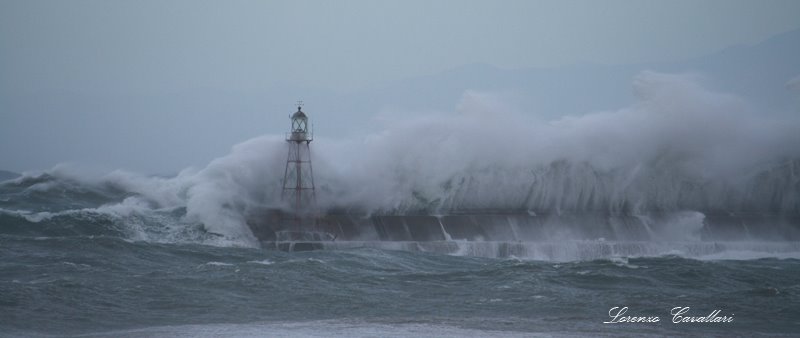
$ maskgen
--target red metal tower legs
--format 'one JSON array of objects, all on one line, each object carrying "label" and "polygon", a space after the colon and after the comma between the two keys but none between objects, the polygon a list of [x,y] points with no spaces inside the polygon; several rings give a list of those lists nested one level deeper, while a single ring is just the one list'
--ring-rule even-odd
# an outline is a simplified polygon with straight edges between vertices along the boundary
[{"label": "red metal tower legs", "polygon": [[301,218],[312,217],[315,212],[315,188],[313,176],[313,170],[310,155],[309,141],[300,141],[302,142],[289,141],[289,148],[284,178],[282,194],[282,199],[290,204],[291,208],[294,213],[295,219],[299,222]]}]

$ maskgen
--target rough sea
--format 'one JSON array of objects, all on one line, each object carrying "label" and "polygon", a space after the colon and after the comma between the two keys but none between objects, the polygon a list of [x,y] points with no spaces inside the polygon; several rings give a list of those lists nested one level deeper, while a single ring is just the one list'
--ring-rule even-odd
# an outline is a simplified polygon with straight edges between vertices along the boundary
[{"label": "rough sea", "polygon": [[[472,211],[470,227],[486,230],[471,238],[457,238],[455,233],[438,242],[388,242],[373,238],[327,246],[327,251],[285,252],[263,250],[246,223],[258,208],[282,208],[281,191],[287,148],[282,136],[264,136],[244,142],[202,168],[188,168],[174,175],[154,176],[118,170],[100,173],[65,164],[0,182],[0,335],[10,337],[108,337],[367,336],[371,337],[556,336],[717,336],[721,337],[796,336],[800,333],[800,138],[798,119],[766,118],[734,96],[707,89],[689,76],[644,72],[633,82],[638,101],[628,108],[540,122],[520,114],[501,113],[467,100],[456,114],[432,114],[400,121],[361,137],[344,140],[317,138],[312,145],[318,209],[363,215],[423,215],[440,217]],[[524,224],[481,215],[483,211],[511,210],[528,218]],[[503,225],[506,239],[498,243],[490,229]]]},{"label": "rough sea", "polygon": [[[385,336],[394,337],[417,336],[446,337],[477,336],[795,336],[800,329],[800,243],[791,241],[695,242],[716,248],[705,251],[662,248],[658,243],[637,242],[639,247],[656,247],[628,254],[600,250],[595,257],[584,251],[604,241],[565,241],[561,250],[585,250],[575,259],[538,259],[534,257],[491,257],[358,247],[306,252],[282,252],[231,244],[186,219],[185,207],[121,210],[110,201],[125,201],[131,193],[105,183],[86,183],[41,173],[0,184],[0,335],[11,337],[74,337]],[[685,316],[706,317],[715,311],[734,320],[716,323],[674,323],[673,308],[690,307]],[[609,323],[614,308],[628,307],[623,316],[659,317],[656,323]]]}]

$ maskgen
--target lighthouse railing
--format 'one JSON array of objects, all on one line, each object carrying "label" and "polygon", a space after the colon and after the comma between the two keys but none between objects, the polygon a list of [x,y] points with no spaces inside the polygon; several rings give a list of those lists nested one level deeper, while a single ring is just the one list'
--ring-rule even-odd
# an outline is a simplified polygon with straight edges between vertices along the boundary
[{"label": "lighthouse railing", "polygon": [[307,132],[286,132],[285,135],[287,141],[312,141],[313,139],[313,133]]}]

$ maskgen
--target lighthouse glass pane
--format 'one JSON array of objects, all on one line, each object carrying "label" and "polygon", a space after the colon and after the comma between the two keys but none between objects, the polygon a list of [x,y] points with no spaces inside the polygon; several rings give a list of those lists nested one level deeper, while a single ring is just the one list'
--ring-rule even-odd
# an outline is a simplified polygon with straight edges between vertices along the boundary
[{"label": "lighthouse glass pane", "polygon": [[306,121],[303,119],[297,118],[299,119],[293,119],[292,128],[293,131],[298,132],[305,132],[306,128]]}]

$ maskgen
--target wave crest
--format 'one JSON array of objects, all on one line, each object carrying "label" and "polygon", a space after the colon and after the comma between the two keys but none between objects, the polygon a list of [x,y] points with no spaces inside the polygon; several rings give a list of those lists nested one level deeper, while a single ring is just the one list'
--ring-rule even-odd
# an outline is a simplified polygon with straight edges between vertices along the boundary
[{"label": "wave crest", "polygon": [[[564,117],[554,121],[539,121],[534,116],[507,111],[487,94],[466,93],[455,114],[442,113],[384,122],[388,124],[352,139],[336,140],[319,138],[312,146],[320,209],[396,214],[411,213],[443,214],[468,210],[515,210],[533,212],[599,212],[632,215],[669,211],[800,213],[800,124],[796,118],[770,118],[752,108],[741,98],[707,89],[692,75],[643,72],[633,81],[638,101],[626,108]],[[206,232],[252,246],[255,239],[245,223],[258,209],[285,207],[279,199],[286,153],[285,142],[278,136],[262,136],[234,146],[230,154],[217,159],[201,170],[188,169],[173,177],[155,177],[120,171],[100,176],[82,176],[62,167],[40,174],[28,174],[0,185],[0,207],[9,210],[29,210],[33,212],[117,208],[117,217],[131,217],[167,209],[185,211],[169,224],[203,227]],[[137,208],[134,215],[119,211],[128,207]]]}]

